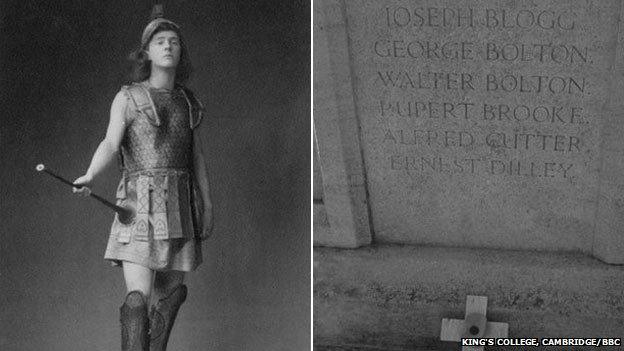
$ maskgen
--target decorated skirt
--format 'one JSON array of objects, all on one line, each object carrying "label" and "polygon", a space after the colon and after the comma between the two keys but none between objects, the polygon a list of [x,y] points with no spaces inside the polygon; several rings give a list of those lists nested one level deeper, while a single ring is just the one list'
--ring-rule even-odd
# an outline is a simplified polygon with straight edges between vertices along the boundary
[{"label": "decorated skirt", "polygon": [[121,223],[117,214],[113,222],[105,257],[117,265],[123,260],[143,265],[154,270],[173,270],[192,271],[201,263],[201,242],[195,235],[192,206],[194,191],[189,171],[180,169],[153,169],[124,174],[117,190],[117,205],[134,208],[135,212],[133,221],[127,224]]}]

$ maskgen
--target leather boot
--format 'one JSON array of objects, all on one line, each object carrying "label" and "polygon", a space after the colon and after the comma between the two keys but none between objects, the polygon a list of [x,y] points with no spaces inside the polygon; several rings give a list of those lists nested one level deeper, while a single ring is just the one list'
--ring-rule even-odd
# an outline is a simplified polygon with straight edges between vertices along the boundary
[{"label": "leather boot", "polygon": [[149,324],[147,305],[144,295],[139,291],[132,291],[127,294],[124,304],[120,308],[121,335],[122,351],[149,351],[149,336],[148,332]]},{"label": "leather boot", "polygon": [[169,337],[172,328],[179,309],[182,304],[186,299],[187,295],[187,287],[184,285],[179,285],[166,297],[159,300],[152,309],[150,315],[150,351],[165,351]]}]

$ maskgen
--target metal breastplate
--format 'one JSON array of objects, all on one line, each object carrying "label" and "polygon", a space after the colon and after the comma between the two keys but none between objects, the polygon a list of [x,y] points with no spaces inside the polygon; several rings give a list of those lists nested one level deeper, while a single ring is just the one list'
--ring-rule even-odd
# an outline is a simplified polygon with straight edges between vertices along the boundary
[{"label": "metal breastplate", "polygon": [[160,168],[188,169],[191,163],[192,151],[192,132],[189,120],[189,105],[184,95],[180,89],[168,90],[149,88],[149,96],[158,122],[154,123],[153,116],[131,108],[127,109],[126,120],[128,124],[121,146],[124,167],[126,171],[131,172]]}]

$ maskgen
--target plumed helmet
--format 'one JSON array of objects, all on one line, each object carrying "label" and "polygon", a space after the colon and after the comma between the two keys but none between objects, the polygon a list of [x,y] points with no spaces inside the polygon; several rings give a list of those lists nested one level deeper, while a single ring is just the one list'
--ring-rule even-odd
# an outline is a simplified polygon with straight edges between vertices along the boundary
[{"label": "plumed helmet", "polygon": [[142,35],[141,42],[142,47],[146,46],[151,37],[156,29],[162,24],[167,23],[175,27],[179,32],[179,26],[172,21],[164,18],[164,13],[162,4],[155,4],[150,17],[150,21],[144,30]]}]

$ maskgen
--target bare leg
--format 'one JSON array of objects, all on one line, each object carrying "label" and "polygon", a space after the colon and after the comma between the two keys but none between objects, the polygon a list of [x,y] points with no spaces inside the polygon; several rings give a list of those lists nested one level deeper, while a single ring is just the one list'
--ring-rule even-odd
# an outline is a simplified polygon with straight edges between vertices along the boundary
[{"label": "bare leg", "polygon": [[124,261],[123,266],[124,277],[128,293],[132,291],[141,291],[148,301],[149,301],[153,286],[154,274],[152,270],[148,268],[135,263],[128,262]]},{"label": "bare leg", "polygon": [[169,271],[165,272],[156,272],[154,286],[154,294],[158,300],[151,310],[150,317],[151,332],[150,351],[165,351],[169,337],[171,331],[180,306],[185,301],[187,293],[187,287],[183,285],[184,277],[184,272],[176,271]]}]

